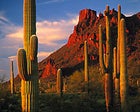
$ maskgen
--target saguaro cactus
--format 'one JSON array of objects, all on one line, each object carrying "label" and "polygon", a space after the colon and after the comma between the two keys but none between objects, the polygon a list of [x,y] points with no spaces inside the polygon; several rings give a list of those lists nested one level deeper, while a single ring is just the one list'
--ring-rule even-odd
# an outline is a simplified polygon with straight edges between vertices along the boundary
[{"label": "saguaro cactus", "polygon": [[88,82],[89,78],[88,65],[88,54],[87,41],[84,41],[84,56],[85,58],[84,63],[85,73],[84,71],[85,75],[84,73],[85,78],[85,82]]},{"label": "saguaro cactus", "polygon": [[59,69],[57,71],[57,92],[61,97],[63,93],[63,84],[62,75],[62,71],[63,70]]},{"label": "saguaro cactus", "polygon": [[104,13],[105,14],[106,22],[106,48],[105,57],[106,59],[104,60],[103,46],[102,29],[100,24],[99,29],[99,56],[100,66],[103,74],[105,74],[105,94],[106,106],[107,112],[110,112],[112,110],[113,102],[113,81],[112,74],[113,62],[112,64],[113,53],[112,44],[110,36],[110,28],[109,17],[110,19],[109,14],[109,6],[106,6],[106,9]]},{"label": "saguaro cactus", "polygon": [[114,62],[114,88],[115,86],[114,91],[115,91],[114,94],[115,92],[114,96],[115,100],[114,98],[115,102],[114,102],[118,112],[120,111],[120,37],[121,39],[120,34],[120,26],[121,12],[121,7],[122,6],[118,5],[118,30],[117,45],[117,50],[115,50],[116,54],[116,58],[115,56],[114,59],[116,62]]},{"label": "saguaro cactus", "polygon": [[14,73],[13,60],[11,60],[10,63],[10,78],[11,90],[11,94],[14,94]]},{"label": "saguaro cactus", "polygon": [[120,91],[121,107],[121,112],[127,112],[131,111],[127,108],[129,107],[128,104],[128,98],[127,100],[128,92],[128,82],[127,67],[127,63],[126,48],[126,35],[125,30],[126,32],[125,24],[125,20],[123,19],[121,19],[120,24],[120,38],[121,36],[120,41],[120,49],[121,47],[120,52]]},{"label": "saguaro cactus", "polygon": [[121,7],[122,6],[118,5],[118,32],[117,45],[117,74],[116,78],[119,78],[120,72],[120,26],[121,12]]},{"label": "saguaro cactus", "polygon": [[18,56],[18,65],[19,75],[22,80],[21,83],[21,92],[22,108],[22,112],[38,112],[38,76],[38,64],[37,60],[38,44],[38,40],[35,34],[36,34],[36,7],[35,0],[24,0],[24,13],[23,17],[24,17],[23,21],[24,27],[24,49],[19,49],[17,54]]}]

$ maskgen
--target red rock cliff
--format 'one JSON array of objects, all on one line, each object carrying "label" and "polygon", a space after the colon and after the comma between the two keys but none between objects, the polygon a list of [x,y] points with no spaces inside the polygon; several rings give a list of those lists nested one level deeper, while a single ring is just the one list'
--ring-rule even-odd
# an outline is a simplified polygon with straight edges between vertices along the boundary
[{"label": "red rock cliff", "polygon": [[[89,9],[83,9],[85,10],[81,10],[79,14],[79,21],[77,25],[74,28],[73,32],[69,37],[67,44],[62,47],[41,62],[39,64],[39,72],[41,77],[46,77],[52,74],[55,75],[58,68],[62,68],[64,76],[65,75],[69,75],[74,71],[78,69],[83,68],[83,62],[84,58],[83,51],[83,46],[84,40],[87,40],[88,42],[88,49],[89,49],[88,53],[90,65],[92,65],[98,63],[98,27],[100,23],[103,27],[103,28],[105,32],[105,19],[103,14],[101,12],[97,18],[96,11]],[[133,51],[135,51],[140,48],[136,47],[136,46],[140,46],[136,41],[140,32],[139,30],[140,22],[139,14],[138,14],[131,17],[126,18],[126,17],[122,15],[126,20],[127,30],[128,36],[127,40],[128,38],[128,56],[130,56],[131,55]],[[113,8],[111,11],[110,9],[111,18],[110,16],[111,34],[111,39],[112,37],[114,44],[113,42],[114,47],[116,45],[117,33],[117,13]],[[133,26],[133,30],[132,28]]]}]

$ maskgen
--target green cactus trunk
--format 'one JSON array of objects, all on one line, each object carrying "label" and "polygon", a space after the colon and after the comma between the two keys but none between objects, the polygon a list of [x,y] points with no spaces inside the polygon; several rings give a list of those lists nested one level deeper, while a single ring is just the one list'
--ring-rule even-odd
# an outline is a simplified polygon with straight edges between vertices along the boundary
[{"label": "green cactus trunk", "polygon": [[36,31],[36,7],[35,0],[24,0],[24,13],[23,17],[24,17],[23,21],[24,29],[24,49],[19,49],[18,52],[18,66],[19,74],[22,80],[21,83],[21,89],[22,107],[22,112],[38,112],[38,76],[38,63],[37,58],[38,40],[36,36],[35,37]]},{"label": "green cactus trunk", "polygon": [[109,10],[109,6],[106,6],[105,16],[106,20],[106,57],[105,64],[106,68],[105,79],[105,91],[106,107],[108,112],[112,111],[113,105],[113,84],[112,69],[112,65],[113,67],[112,62],[113,57],[112,53],[113,55],[112,50],[112,45],[110,33],[110,24],[109,20],[110,20]]},{"label": "green cactus trunk", "polygon": [[118,5],[118,32],[117,45],[117,73],[116,78],[119,78],[120,72],[120,26],[121,12],[121,7],[122,6]]},{"label": "green cactus trunk", "polygon": [[120,52],[120,91],[121,107],[121,112],[128,112],[130,111],[128,103],[128,82],[127,67],[127,63],[126,48],[126,35],[125,30],[126,32],[125,27],[125,20],[123,19],[121,19],[120,24],[120,38],[121,36],[120,41],[120,49],[121,47]]},{"label": "green cactus trunk", "polygon": [[117,110],[117,112],[120,112],[120,26],[121,12],[121,7],[122,6],[118,5],[118,31],[117,46],[116,57],[114,57],[114,60],[117,62],[114,62],[114,67],[115,71],[114,72],[115,76],[114,74],[114,88],[115,86],[114,91],[115,91],[114,94],[114,104]]},{"label": "green cactus trunk", "polygon": [[60,95],[61,98],[63,94],[63,84],[62,75],[62,71],[63,70],[59,69],[57,71],[57,86],[56,84],[57,88],[57,94]]},{"label": "green cactus trunk", "polygon": [[102,30],[101,26],[99,26],[99,58],[101,70],[104,75],[105,73],[105,94],[106,106],[107,112],[108,112],[112,111],[113,107],[113,79],[112,75],[113,63],[112,61],[113,57],[113,51],[112,44],[110,36],[110,26],[109,17],[110,19],[109,15],[110,17],[109,12],[109,6],[106,6],[106,9],[104,13],[105,13],[106,23],[106,49],[105,58],[107,59],[104,59],[103,47],[102,43],[103,45]]},{"label": "green cactus trunk", "polygon": [[11,90],[11,94],[14,94],[14,72],[13,61],[10,61],[10,78]]},{"label": "green cactus trunk", "polygon": [[34,56],[30,55],[31,63],[31,74],[28,74],[27,63],[26,51],[23,49],[19,49],[18,52],[18,69],[20,78],[22,79],[21,84],[21,90],[22,106],[22,112],[37,112],[38,110],[38,71],[37,54],[37,37],[35,35],[31,36],[31,37],[30,41],[34,40],[32,43],[31,41],[32,45],[30,47],[33,49],[32,47],[35,46],[34,44],[36,44],[36,50],[36,51],[33,52],[36,52],[36,53],[31,53],[31,52],[30,50],[30,54],[36,54]]},{"label": "green cactus trunk", "polygon": [[87,41],[84,41],[84,72],[85,86],[85,90],[89,95],[89,76],[88,63],[88,52]]},{"label": "green cactus trunk", "polygon": [[88,82],[89,78],[88,69],[88,54],[87,41],[85,41],[84,44],[84,56],[85,60],[84,61],[85,75],[84,74],[85,78],[85,82]]}]

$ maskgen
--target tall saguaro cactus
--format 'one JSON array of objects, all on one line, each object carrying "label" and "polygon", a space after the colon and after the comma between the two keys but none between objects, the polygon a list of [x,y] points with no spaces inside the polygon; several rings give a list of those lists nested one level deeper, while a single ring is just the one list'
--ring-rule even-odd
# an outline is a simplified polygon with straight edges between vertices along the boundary
[{"label": "tall saguaro cactus", "polygon": [[109,15],[110,17],[109,12],[109,6],[106,6],[106,9],[104,13],[105,14],[106,24],[106,47],[105,58],[106,58],[104,61],[103,45],[102,28],[100,24],[99,29],[99,56],[100,66],[103,74],[105,74],[105,94],[106,106],[107,112],[110,112],[112,110],[113,102],[113,81],[112,74],[113,62],[112,64],[113,53],[112,44],[110,34],[110,26],[109,17],[110,19]]},{"label": "tall saguaro cactus", "polygon": [[115,100],[114,98],[115,102],[114,100],[115,106],[117,106],[118,111],[117,109],[118,112],[120,111],[120,37],[121,39],[120,34],[120,26],[121,12],[121,7],[122,6],[118,5],[118,30],[117,45],[117,50],[115,51],[116,53],[116,57],[114,57],[114,60],[117,62],[114,62],[114,75],[115,73],[114,78],[114,85],[115,89],[114,87],[115,92],[113,93],[115,93],[114,96]]},{"label": "tall saguaro cactus", "polygon": [[85,77],[85,82],[88,82],[89,78],[89,76],[88,72],[89,74],[88,69],[88,54],[87,41],[84,41],[84,58],[85,56],[84,65],[85,70],[84,68],[85,73],[84,71],[85,75],[84,73]]},{"label": "tall saguaro cactus", "polygon": [[13,60],[11,60],[10,63],[10,78],[11,90],[11,94],[14,94],[14,73]]},{"label": "tall saguaro cactus", "polygon": [[120,60],[119,62],[120,58],[120,26],[121,12],[121,7],[122,6],[118,5],[118,32],[117,45],[117,61],[118,59],[117,64],[117,74],[116,78],[118,78],[120,74]]},{"label": "tall saguaro cactus", "polygon": [[63,70],[59,69],[57,71],[57,92],[61,97],[63,93],[63,86],[62,75],[62,71]]},{"label": "tall saguaro cactus", "polygon": [[120,41],[120,49],[121,47],[120,52],[120,91],[121,107],[121,112],[127,112],[131,111],[127,108],[129,107],[128,104],[128,98],[127,100],[128,92],[128,82],[127,67],[127,63],[126,48],[126,35],[125,30],[126,32],[125,27],[125,20],[123,19],[121,19],[120,24],[120,38],[121,36]]},{"label": "tall saguaro cactus", "polygon": [[38,112],[38,64],[37,60],[38,44],[38,40],[36,35],[36,7],[35,0],[24,0],[24,13],[23,18],[24,32],[24,49],[19,49],[17,54],[18,56],[18,65],[19,75],[22,80],[21,83],[21,92],[22,108],[22,112]]}]

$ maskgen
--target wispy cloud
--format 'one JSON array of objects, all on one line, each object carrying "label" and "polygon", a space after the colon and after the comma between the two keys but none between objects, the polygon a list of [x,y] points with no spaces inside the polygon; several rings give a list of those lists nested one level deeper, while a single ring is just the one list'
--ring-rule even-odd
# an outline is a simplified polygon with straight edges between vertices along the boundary
[{"label": "wispy cloud", "polygon": [[54,3],[61,2],[65,1],[63,0],[46,0],[48,1],[38,3],[38,5],[42,5]]},{"label": "wispy cloud", "polygon": [[129,17],[133,15],[135,13],[128,13],[123,15],[127,16],[125,17]]},{"label": "wispy cloud", "polygon": [[4,11],[0,11],[0,24],[4,24],[2,25],[7,24],[12,24],[5,16],[5,12]]}]

